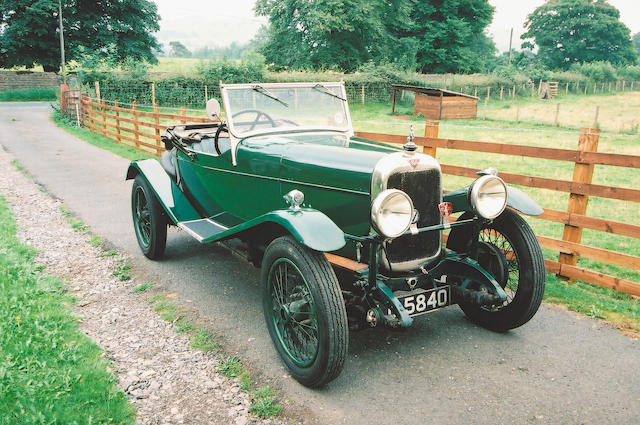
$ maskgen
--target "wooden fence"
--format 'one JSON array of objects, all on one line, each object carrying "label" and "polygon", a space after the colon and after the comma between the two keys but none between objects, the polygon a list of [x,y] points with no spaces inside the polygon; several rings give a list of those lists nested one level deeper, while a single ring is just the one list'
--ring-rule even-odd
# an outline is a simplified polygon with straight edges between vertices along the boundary
[{"label": "wooden fence", "polygon": [[[574,162],[574,178],[570,181],[508,173],[499,173],[507,183],[568,193],[570,198],[567,211],[545,209],[541,219],[564,224],[564,233],[562,239],[543,236],[537,236],[541,246],[559,252],[558,261],[545,260],[548,271],[569,279],[577,279],[640,297],[640,283],[591,270],[577,266],[578,257],[582,257],[635,270],[640,270],[640,257],[581,244],[583,228],[636,238],[640,241],[640,226],[619,221],[586,216],[588,197],[593,196],[640,203],[640,190],[592,184],[594,165],[606,165],[640,169],[640,156],[597,152],[599,130],[587,128],[581,130],[577,150],[551,148],[438,138],[438,122],[427,122],[424,137],[415,137],[416,144],[423,146],[424,152],[436,157],[438,149],[449,149]],[[159,133],[168,126],[160,123],[161,118],[181,122],[209,122],[207,118],[200,116],[188,116],[184,108],[180,108],[180,114],[159,113],[157,105],[152,112],[139,110],[134,103],[131,108],[120,107],[117,101],[112,105],[108,105],[105,100],[96,101],[84,96],[82,100],[82,123],[93,132],[104,136],[116,142],[133,146],[142,151],[158,155],[164,150]],[[356,132],[356,136],[387,143],[404,144],[407,136],[364,132]],[[477,169],[453,165],[441,164],[443,174],[475,178]],[[146,117],[154,122],[144,120],[139,117]]]}]

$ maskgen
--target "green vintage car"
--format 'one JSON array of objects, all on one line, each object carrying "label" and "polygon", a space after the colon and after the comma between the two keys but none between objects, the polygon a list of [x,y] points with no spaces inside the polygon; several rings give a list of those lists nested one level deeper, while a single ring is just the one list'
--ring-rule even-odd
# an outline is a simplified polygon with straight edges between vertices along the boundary
[{"label": "green vintage car", "polygon": [[441,167],[433,157],[418,152],[411,133],[403,148],[354,137],[343,83],[295,83],[287,84],[220,84],[225,114],[223,121],[218,101],[211,99],[206,106],[211,124],[180,124],[168,128],[163,138],[167,150],[160,160],[132,161],[126,179],[134,179],[131,198],[134,229],[141,250],[150,259],[162,258],[169,224],[177,226],[204,244],[233,238],[243,242],[250,260],[261,269],[264,315],[273,343],[293,377],[307,387],[322,387],[340,374],[348,351],[349,330],[378,326],[409,327],[417,316],[457,303],[472,322],[501,333],[524,324],[534,316],[540,305],[545,285],[544,259],[533,231],[517,212],[538,215],[543,210],[524,193],[505,184],[494,169],[483,170],[471,185],[443,195]]}]

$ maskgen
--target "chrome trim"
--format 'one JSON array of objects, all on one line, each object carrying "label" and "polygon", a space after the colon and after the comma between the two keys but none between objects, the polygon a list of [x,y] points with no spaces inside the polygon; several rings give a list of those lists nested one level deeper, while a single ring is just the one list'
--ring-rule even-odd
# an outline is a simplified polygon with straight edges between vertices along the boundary
[{"label": "chrome trim", "polygon": [[[475,213],[481,216],[486,219],[493,219],[499,216],[503,212],[506,207],[507,203],[507,187],[505,182],[499,177],[495,175],[491,174],[486,174],[475,180],[472,184],[469,197],[472,208]],[[494,180],[494,179],[499,181],[504,188],[504,194],[505,194],[503,206],[497,214],[490,216],[486,216],[480,213],[476,206],[479,194],[480,188],[490,180]]]},{"label": "chrome trim", "polygon": [[[403,191],[396,189],[387,189],[379,194],[374,200],[372,204],[370,216],[372,225],[377,233],[391,239],[401,236],[407,231],[412,224],[412,219],[416,213],[411,198]],[[392,235],[387,235],[378,227],[379,219],[378,215],[385,201],[391,196],[397,194],[405,197],[410,204],[411,210],[407,224],[402,231]]]},{"label": "chrome trim", "polygon": [[[417,170],[437,169],[441,174],[441,168],[439,163],[431,156],[417,152],[412,152],[400,151],[383,156],[376,164],[372,173],[371,190],[371,199],[374,200],[378,194],[387,189],[387,182],[392,173],[399,172],[413,172]],[[439,256],[442,249],[440,245],[438,251],[432,256],[420,258],[410,261],[390,263],[394,272],[403,272],[412,271],[418,269],[429,261]],[[386,270],[390,267],[383,249],[379,257],[379,266]],[[441,195],[437,203],[442,202],[442,195]],[[375,232],[372,226],[371,233]]]},{"label": "chrome trim", "polygon": [[177,226],[185,231],[199,242],[205,239],[185,225],[185,223],[189,223],[201,221],[207,221],[216,226],[220,228],[224,231],[229,229],[229,228],[218,223],[214,221],[209,218],[204,218],[206,219],[201,219],[189,220],[177,223]]}]

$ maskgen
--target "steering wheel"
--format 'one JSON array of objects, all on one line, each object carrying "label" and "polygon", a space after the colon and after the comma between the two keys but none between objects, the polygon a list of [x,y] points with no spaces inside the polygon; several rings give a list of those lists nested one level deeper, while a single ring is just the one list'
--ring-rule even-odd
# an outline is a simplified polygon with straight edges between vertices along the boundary
[{"label": "steering wheel", "polygon": [[255,113],[256,116],[249,130],[250,131],[254,129],[257,124],[261,121],[260,119],[263,115],[269,123],[270,123],[272,127],[276,127],[276,123],[268,114],[263,111],[255,109],[246,109],[238,112],[232,115],[234,119],[240,115],[250,113]]}]

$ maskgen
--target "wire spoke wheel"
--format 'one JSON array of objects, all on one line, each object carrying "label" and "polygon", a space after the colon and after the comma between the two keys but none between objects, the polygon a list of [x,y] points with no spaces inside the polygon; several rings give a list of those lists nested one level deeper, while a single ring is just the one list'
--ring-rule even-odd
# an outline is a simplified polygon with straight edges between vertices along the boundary
[{"label": "wire spoke wheel", "polygon": [[168,220],[163,208],[158,201],[149,184],[143,176],[139,175],[134,179],[131,195],[131,207],[134,229],[137,241],[141,250],[145,256],[151,259],[157,259],[161,257],[164,252],[166,244],[166,240]]},{"label": "wire spoke wheel", "polygon": [[268,287],[271,294],[271,319],[273,320],[278,337],[287,353],[293,362],[300,366],[307,366],[313,362],[318,351],[319,342],[318,337],[318,324],[315,306],[309,287],[296,265],[290,259],[281,258],[274,262],[269,273]]},{"label": "wire spoke wheel", "polygon": [[339,375],[344,365],[348,348],[348,324],[345,305],[337,278],[323,253],[308,248],[290,236],[282,236],[271,242],[266,250],[262,261],[263,305],[266,323],[272,340],[277,351],[292,377],[304,385],[313,388],[322,387]]},{"label": "wire spoke wheel", "polygon": [[[512,210],[505,210],[501,215],[482,228],[477,235],[478,239],[478,262],[505,290],[507,297],[502,304],[489,307],[461,300],[458,304],[470,320],[492,330],[502,332],[518,327],[529,321],[538,310],[544,293],[546,273],[541,249],[533,232],[525,220]],[[447,243],[447,248],[460,253],[465,253],[471,246],[471,232],[462,228],[456,228],[450,233]],[[467,213],[459,218],[473,218]]]}]

